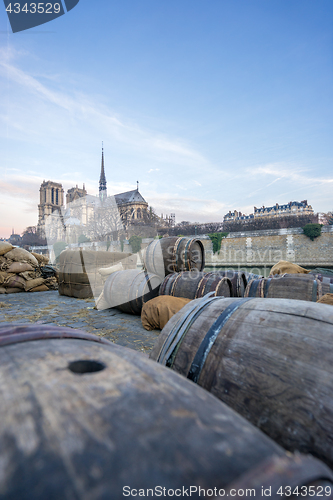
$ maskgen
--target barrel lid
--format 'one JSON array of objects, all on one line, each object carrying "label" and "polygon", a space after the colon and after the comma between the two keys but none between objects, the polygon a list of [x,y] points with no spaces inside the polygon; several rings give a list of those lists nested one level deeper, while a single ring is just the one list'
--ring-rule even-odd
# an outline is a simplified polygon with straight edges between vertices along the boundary
[{"label": "barrel lid", "polygon": [[0,347],[11,344],[37,340],[60,339],[71,339],[86,340],[109,345],[113,344],[109,340],[96,336],[96,335],[79,330],[67,327],[61,327],[53,325],[43,324],[24,324],[12,323],[5,326],[0,326]]}]

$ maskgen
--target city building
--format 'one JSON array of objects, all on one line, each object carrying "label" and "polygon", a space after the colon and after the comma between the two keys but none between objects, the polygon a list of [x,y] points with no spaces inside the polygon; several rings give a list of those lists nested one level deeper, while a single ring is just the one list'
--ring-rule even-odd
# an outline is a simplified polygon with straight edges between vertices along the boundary
[{"label": "city building", "polygon": [[307,200],[304,200],[300,202],[294,201],[280,206],[277,202],[274,206],[268,207],[264,206],[260,208],[254,207],[254,213],[249,215],[242,214],[236,210],[233,212],[229,211],[224,217],[224,222],[233,221],[248,220],[252,220],[259,217],[281,217],[297,215],[313,215],[314,213],[311,205],[308,205]]}]

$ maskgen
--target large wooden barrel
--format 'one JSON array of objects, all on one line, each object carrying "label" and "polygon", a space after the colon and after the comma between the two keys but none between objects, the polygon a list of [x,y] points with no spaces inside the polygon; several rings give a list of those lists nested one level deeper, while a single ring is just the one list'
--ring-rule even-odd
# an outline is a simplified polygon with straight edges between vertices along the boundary
[{"label": "large wooden barrel", "polygon": [[202,297],[210,292],[215,292],[215,295],[228,297],[232,296],[232,284],[229,278],[221,276],[217,273],[206,273],[195,271],[189,271],[185,272],[171,274],[165,277],[160,287],[159,294],[162,295],[169,295],[177,297],[181,297],[190,299],[194,299]]},{"label": "large wooden barrel", "polygon": [[135,314],[141,314],[141,310],[144,303],[153,298],[158,296],[161,279],[159,276],[139,270],[124,270],[122,271],[116,271],[107,278],[104,285],[104,297],[110,308],[115,307],[126,313]]},{"label": "large wooden barrel", "polygon": [[[222,495],[229,484],[250,474],[252,478],[261,470],[278,460],[280,472],[284,470],[299,488],[317,479],[319,486],[328,480],[333,487],[332,472],[323,464],[312,457],[292,456],[241,417],[206,391],[135,352],[82,332],[66,330],[45,325],[25,327],[21,325],[13,330],[0,330],[0,379],[6,382],[0,384],[0,440],[1,460],[0,493],[1,499],[38,500],[93,500],[120,499],[126,497],[190,496],[194,498]],[[299,468],[296,475],[289,472],[297,463]]]},{"label": "large wooden barrel", "polygon": [[194,381],[226,403],[257,426],[284,447],[292,451],[297,450],[315,455],[333,466],[333,308],[329,305],[283,299],[235,298],[212,297],[199,299],[188,304],[170,319],[162,331],[151,353],[151,358]]},{"label": "large wooden barrel", "polygon": [[145,266],[148,271],[163,277],[171,273],[194,270],[203,271],[205,263],[204,248],[202,243],[198,238],[176,237],[167,237],[151,242],[146,249],[143,256]]},{"label": "large wooden barrel", "polygon": [[59,257],[59,265],[60,269],[59,276],[59,294],[82,299],[84,298],[97,297],[102,292],[105,280],[98,272],[100,268],[109,267],[118,262],[122,262],[125,269],[136,269],[137,256],[129,253],[85,250],[80,248],[78,249],[69,249],[62,252]]},{"label": "large wooden barrel", "polygon": [[251,280],[248,284],[244,296],[247,297],[274,298],[284,298],[309,301],[313,301],[315,302],[327,293],[332,293],[333,289],[333,284],[322,282],[317,278],[308,274],[286,274],[284,275],[276,275],[265,278]]}]

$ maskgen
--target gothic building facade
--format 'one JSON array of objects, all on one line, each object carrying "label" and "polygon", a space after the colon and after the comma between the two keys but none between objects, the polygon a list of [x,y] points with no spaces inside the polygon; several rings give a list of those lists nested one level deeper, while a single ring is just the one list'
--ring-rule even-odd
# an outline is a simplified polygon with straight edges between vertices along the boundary
[{"label": "gothic building facade", "polygon": [[[102,146],[102,154],[99,184],[99,196],[88,195],[84,183],[82,189],[77,185],[66,192],[66,208],[64,204],[64,191],[62,185],[51,181],[43,182],[40,188],[40,197],[38,225],[38,232],[50,239],[69,239],[75,242],[80,234],[84,234],[90,223],[95,219],[96,224],[96,216],[98,212],[98,218],[103,218],[103,212],[109,212],[112,205],[117,213],[118,224],[126,230],[132,225],[148,222],[148,204],[140,193],[137,181],[137,189],[111,196],[107,196],[107,185],[104,161],[104,150]],[[109,218],[110,223],[115,220],[114,215]]]}]

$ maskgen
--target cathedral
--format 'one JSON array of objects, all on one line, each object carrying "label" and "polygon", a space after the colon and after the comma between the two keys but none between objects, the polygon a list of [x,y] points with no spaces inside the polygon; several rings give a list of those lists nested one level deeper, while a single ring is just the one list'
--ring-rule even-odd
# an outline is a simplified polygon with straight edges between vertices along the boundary
[{"label": "cathedral", "polygon": [[77,185],[66,192],[66,206],[64,206],[64,191],[61,184],[50,181],[43,181],[40,188],[40,203],[38,207],[39,214],[38,223],[38,232],[51,240],[59,240],[77,242],[78,237],[83,234],[97,240],[102,238],[108,233],[117,238],[120,229],[126,232],[131,226],[143,224],[149,220],[148,204],[140,193],[137,181],[137,189],[111,196],[107,196],[107,183],[105,174],[104,155],[104,148],[102,147],[101,169],[99,183],[99,196],[88,195],[84,183],[82,189]]}]

